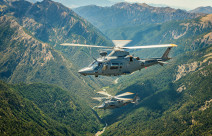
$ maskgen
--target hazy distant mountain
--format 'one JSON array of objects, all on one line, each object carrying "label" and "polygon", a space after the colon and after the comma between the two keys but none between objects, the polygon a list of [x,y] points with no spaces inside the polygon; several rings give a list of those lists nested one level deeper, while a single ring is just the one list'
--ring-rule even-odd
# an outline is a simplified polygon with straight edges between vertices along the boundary
[{"label": "hazy distant mountain", "polygon": [[37,0],[26,0],[33,3],[37,2]]},{"label": "hazy distant mountain", "polygon": [[195,9],[189,11],[189,12],[194,13],[200,13],[211,14],[212,12],[212,7],[210,6],[206,6],[208,7],[199,7]]},{"label": "hazy distant mountain", "polygon": [[[115,3],[114,1],[106,0],[53,0],[53,1],[61,3],[67,7],[72,8],[74,8],[82,6],[92,5],[107,6],[111,6],[112,4],[116,4]],[[33,3],[37,1],[43,1],[41,0],[26,0],[32,2],[33,2]]]},{"label": "hazy distant mountain", "polygon": [[182,20],[191,18],[195,18],[201,15],[193,13],[189,13],[183,10],[178,9],[174,9],[167,7],[153,7],[146,4],[145,3],[141,4],[137,3],[133,4],[125,3],[119,3],[109,7],[89,6],[80,7],[73,10],[75,11],[81,16],[85,18],[93,24],[93,25],[102,30],[119,27],[130,26],[144,24],[161,23],[173,20]]}]

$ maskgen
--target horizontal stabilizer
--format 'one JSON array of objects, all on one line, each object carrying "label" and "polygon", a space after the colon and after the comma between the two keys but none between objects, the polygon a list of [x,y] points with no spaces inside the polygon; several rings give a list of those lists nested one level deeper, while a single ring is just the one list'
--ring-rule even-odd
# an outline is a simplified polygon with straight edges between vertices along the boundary
[{"label": "horizontal stabilizer", "polygon": [[158,63],[162,66],[165,64],[167,64],[167,62],[162,61],[158,61]]}]

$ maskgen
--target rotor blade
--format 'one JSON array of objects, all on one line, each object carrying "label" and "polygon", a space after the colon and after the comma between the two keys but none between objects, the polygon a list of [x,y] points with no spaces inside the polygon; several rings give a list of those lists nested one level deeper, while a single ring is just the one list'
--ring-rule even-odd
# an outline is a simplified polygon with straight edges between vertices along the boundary
[{"label": "rotor blade", "polygon": [[106,92],[102,91],[100,91],[98,92],[97,93],[105,95],[109,97],[112,96]]},{"label": "rotor blade", "polygon": [[128,101],[132,100],[134,99],[128,98],[116,98],[116,99]]},{"label": "rotor blade", "polygon": [[105,48],[112,49],[113,47],[102,46],[92,45],[78,44],[64,43],[59,45],[66,46],[75,46],[86,47],[90,47],[101,48]]},{"label": "rotor blade", "polygon": [[107,99],[107,97],[92,97],[92,99],[96,100],[101,101],[105,99]]},{"label": "rotor blade", "polygon": [[134,94],[135,93],[127,92],[116,96],[115,95],[116,99],[118,97],[130,95]]},{"label": "rotor blade", "polygon": [[113,44],[114,42],[115,47],[122,47],[126,45],[132,41],[130,40],[112,40]]},{"label": "rotor blade", "polygon": [[164,44],[162,45],[153,45],[143,46],[139,46],[125,47],[120,47],[123,49],[136,49],[149,48],[155,48],[168,47],[174,47],[178,45],[172,44]]}]

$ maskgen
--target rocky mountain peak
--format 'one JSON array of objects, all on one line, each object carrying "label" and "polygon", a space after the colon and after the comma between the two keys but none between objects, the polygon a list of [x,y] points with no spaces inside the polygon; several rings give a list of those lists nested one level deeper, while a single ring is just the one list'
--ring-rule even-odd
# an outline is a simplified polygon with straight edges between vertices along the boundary
[{"label": "rocky mountain peak", "polygon": [[137,3],[133,4],[136,5],[144,7],[151,7],[151,6],[145,3]]},{"label": "rocky mountain peak", "polygon": [[149,8],[152,7],[145,3],[135,3],[131,4],[126,2],[122,2],[120,3],[114,4],[112,7],[119,9],[124,9],[122,8],[127,9],[131,8],[135,7],[134,8],[140,7],[143,8],[141,7],[145,8]]},{"label": "rocky mountain peak", "polygon": [[112,6],[112,7],[121,8],[119,7],[124,7],[130,4],[126,2],[119,2],[121,3],[117,3]]},{"label": "rocky mountain peak", "polygon": [[212,7],[211,6],[208,6],[204,7],[199,7],[194,9],[188,12],[195,13],[200,13],[211,14],[212,12]]}]

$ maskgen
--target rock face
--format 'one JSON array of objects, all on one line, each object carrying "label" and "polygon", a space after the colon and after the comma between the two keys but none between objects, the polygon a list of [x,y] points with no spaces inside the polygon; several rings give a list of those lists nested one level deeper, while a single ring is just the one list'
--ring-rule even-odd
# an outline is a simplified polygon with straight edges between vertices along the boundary
[{"label": "rock face", "polygon": [[186,64],[178,66],[177,75],[176,76],[176,80],[175,81],[179,80],[181,78],[187,74],[191,72],[192,72],[196,71],[199,66],[198,62],[194,62],[190,64]]},{"label": "rock face", "polygon": [[126,26],[130,26],[144,24],[161,23],[173,20],[181,20],[199,17],[200,15],[201,14],[189,13],[188,12],[178,9],[174,9],[167,7],[153,7],[146,4],[145,3],[141,4],[135,3],[136,4],[123,3],[119,3],[109,7],[88,6],[76,8],[75,11],[80,15],[85,18],[97,27],[101,29],[102,30],[119,27]]},{"label": "rock face", "polygon": [[[59,44],[66,42],[77,43],[81,43],[105,45],[109,45],[110,42],[97,30],[90,24],[68,8],[58,3],[49,0],[45,0],[34,4],[23,0],[19,1],[3,1],[2,8],[4,5],[1,18],[1,38],[2,42],[0,43],[2,55],[1,64],[1,78],[13,83],[24,82],[36,82],[43,81],[47,83],[57,84],[63,87],[70,89],[77,88],[76,86],[84,86],[77,75],[77,70],[75,65],[80,66],[88,65],[87,61],[92,57],[88,54],[88,49],[82,50],[79,48],[68,48],[59,46]],[[92,84],[97,87],[92,81],[86,81],[86,84]],[[24,69],[26,69],[23,75],[18,72],[23,73]],[[62,79],[64,81],[57,81]]]},{"label": "rock face", "polygon": [[[44,0],[44,1],[33,4],[26,1],[16,1],[11,3],[10,11],[7,12],[12,13],[13,13],[16,18],[17,18],[19,23],[36,37],[44,42],[49,42],[53,44],[57,44],[63,42],[75,42],[90,43],[97,44],[99,39],[99,41],[103,42],[100,44],[105,44],[104,38],[103,35],[90,24],[85,20],[78,16],[75,12],[59,3],[54,2],[50,0]],[[91,38],[94,37],[96,38]]]},{"label": "rock face", "polygon": [[212,7],[210,6],[206,6],[208,7],[199,7],[195,9],[188,11],[191,13],[200,13],[211,14],[212,12]]},{"label": "rock face", "polygon": [[103,45],[106,46],[111,46],[112,44],[107,38],[87,21],[77,15],[75,12],[59,3],[54,2],[50,0],[44,0],[44,1],[33,4],[29,2],[25,1],[13,1],[6,4],[7,6],[1,14],[9,14],[16,17],[18,23],[26,29],[31,35],[37,39],[41,40],[42,42],[49,43],[49,45],[54,46],[58,50],[62,50],[66,55],[74,64],[84,67],[82,66],[88,65],[86,63],[90,57],[88,49],[84,49],[86,54],[82,55],[79,48],[72,48],[69,50],[66,48],[60,47],[59,44],[66,42],[74,43]]},{"label": "rock face", "polygon": [[[14,19],[14,18],[6,16],[2,16],[0,19],[0,25],[2,38],[1,41],[1,66],[1,70],[0,74],[2,79],[6,79],[9,82],[13,83],[26,82],[30,82],[41,81],[51,75],[51,79],[42,81],[48,83],[56,84],[57,80],[55,80],[58,75],[63,74],[58,71],[54,74],[52,74],[54,68],[59,69],[63,67],[65,71],[67,70],[66,65],[66,61],[48,44],[39,41],[35,38],[26,32],[23,27],[18,24]],[[73,79],[73,74],[69,76]],[[67,72],[71,74],[68,70]],[[50,67],[47,69],[45,68]],[[69,63],[71,66],[70,62]]]}]

